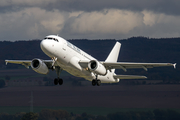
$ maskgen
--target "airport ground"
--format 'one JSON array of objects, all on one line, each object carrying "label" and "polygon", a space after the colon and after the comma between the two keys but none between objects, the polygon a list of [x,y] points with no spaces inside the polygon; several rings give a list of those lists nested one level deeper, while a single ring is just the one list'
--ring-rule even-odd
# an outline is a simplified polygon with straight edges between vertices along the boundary
[{"label": "airport ground", "polygon": [[[66,73],[62,73],[62,77],[65,78],[63,86],[40,86],[31,84],[27,86],[26,82],[31,81],[35,78],[41,78],[45,77],[36,73],[30,69],[18,69],[10,70],[0,70],[0,79],[4,79],[6,75],[10,76],[10,81],[20,81],[20,86],[8,86],[4,88],[0,89],[0,113],[5,112],[9,113],[24,112],[29,112],[31,104],[30,105],[31,97],[31,92],[33,92],[33,105],[35,113],[44,109],[61,109],[66,110],[69,112],[80,113],[85,112],[95,114],[105,114],[119,111],[134,110],[141,110],[166,109],[171,109],[175,110],[180,111],[180,85],[176,84],[162,85],[123,85],[125,84],[109,85],[95,86],[91,86],[91,82],[87,81],[88,85],[80,86],[76,86],[72,85],[72,81],[67,81],[65,80],[68,75]],[[50,78],[56,76],[54,72],[49,74]],[[25,79],[28,81],[23,82],[20,80],[24,80]]]},{"label": "airport ground", "polygon": [[39,111],[46,108],[49,109],[62,109],[75,112],[76,111],[82,112],[83,111],[89,112],[96,111],[101,111],[107,113],[124,110],[131,109],[145,110],[156,109],[173,109],[180,110],[180,85],[136,85],[134,86],[130,85],[126,86],[122,85],[112,85],[106,86],[107,85],[103,86],[97,87],[89,86],[75,86],[77,87],[71,86],[40,86],[18,87],[7,87],[0,90],[0,112],[9,112],[13,113],[13,109],[14,111],[25,110],[20,112],[28,112],[30,109],[31,93],[33,90],[33,104],[35,111]]}]

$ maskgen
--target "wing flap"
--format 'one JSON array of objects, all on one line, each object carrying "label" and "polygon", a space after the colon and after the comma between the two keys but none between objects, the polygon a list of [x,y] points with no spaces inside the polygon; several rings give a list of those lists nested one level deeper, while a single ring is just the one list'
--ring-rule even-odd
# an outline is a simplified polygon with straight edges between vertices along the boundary
[{"label": "wing flap", "polygon": [[[8,63],[19,64],[23,65],[27,68],[30,68],[28,67],[32,65],[31,64],[32,60],[5,60],[7,66]],[[43,60],[43,61],[47,66],[49,68],[52,66],[53,60]],[[57,66],[57,64],[54,65]]]},{"label": "wing flap", "polygon": [[9,63],[20,64],[24,63],[31,64],[31,60],[5,60],[6,64]]},{"label": "wing flap", "polygon": [[[123,69],[126,73],[127,69],[132,69],[141,68],[145,70],[146,71],[149,69],[147,68],[159,67],[170,66],[174,66],[172,67],[176,68],[176,62],[175,64],[169,63],[135,63],[131,62],[133,63],[129,62],[108,62],[100,61],[100,63],[102,63],[106,68],[110,70],[111,69]],[[82,65],[80,66],[84,68],[88,67],[88,65],[89,61],[87,60],[82,60],[78,62],[80,63],[78,64]]]},{"label": "wing flap", "polygon": [[114,77],[113,75],[114,79],[146,79],[147,77],[146,76],[142,76],[132,75],[114,75]]},{"label": "wing flap", "polygon": [[174,66],[172,67],[176,68],[176,62],[175,64],[169,63],[137,63],[123,62],[103,62],[103,64],[106,68],[111,69],[124,69],[122,70],[127,71],[127,69],[142,68],[147,71],[147,68],[159,67],[168,66]]},{"label": "wing flap", "polygon": [[31,60],[5,60],[7,66],[8,63],[19,64],[21,64],[25,66],[26,68],[30,68],[29,67],[31,64]]}]

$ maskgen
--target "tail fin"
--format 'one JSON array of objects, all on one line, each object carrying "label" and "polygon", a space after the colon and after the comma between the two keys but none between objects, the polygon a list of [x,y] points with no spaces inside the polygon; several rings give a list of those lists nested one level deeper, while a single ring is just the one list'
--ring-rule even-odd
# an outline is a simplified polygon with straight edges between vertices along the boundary
[{"label": "tail fin", "polygon": [[[113,48],[105,61],[106,62],[117,62],[120,50],[121,46],[121,43],[117,42],[116,42],[115,46]],[[114,75],[115,70],[116,69],[113,69],[111,70]]]},{"label": "tail fin", "polygon": [[106,62],[117,62],[120,50],[121,47],[121,43],[117,42],[116,42],[115,46],[113,48],[105,61]]}]

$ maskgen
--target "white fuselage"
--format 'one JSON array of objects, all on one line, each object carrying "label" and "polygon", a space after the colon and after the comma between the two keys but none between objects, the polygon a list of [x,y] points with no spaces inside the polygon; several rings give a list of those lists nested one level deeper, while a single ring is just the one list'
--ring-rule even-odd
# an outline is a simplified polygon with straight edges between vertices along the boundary
[{"label": "white fuselage", "polygon": [[[91,72],[85,68],[83,68],[79,65],[79,61],[87,60],[85,61],[97,60],[91,56],[77,47],[72,44],[64,39],[58,36],[51,35],[46,37],[46,38],[50,38],[50,39],[43,39],[40,45],[43,52],[51,58],[57,58],[56,64],[62,68],[64,70],[73,75],[78,77],[82,77],[90,81],[91,81],[97,77]],[[102,83],[115,83],[120,81],[115,79],[113,77],[113,73],[108,70],[106,75],[104,76],[98,75],[98,79],[100,79]],[[54,39],[51,39],[52,37]]]}]

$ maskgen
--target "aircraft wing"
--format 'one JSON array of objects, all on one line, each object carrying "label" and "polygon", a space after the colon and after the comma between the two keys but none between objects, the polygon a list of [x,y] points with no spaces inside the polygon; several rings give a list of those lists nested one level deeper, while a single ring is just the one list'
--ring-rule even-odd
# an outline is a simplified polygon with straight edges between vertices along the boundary
[{"label": "aircraft wing", "polygon": [[114,77],[113,75],[114,79],[146,79],[147,77],[146,76],[142,76],[132,75],[114,75]]},{"label": "aircraft wing", "polygon": [[[32,65],[31,64],[32,60],[5,60],[6,64],[9,63],[17,64],[21,64],[25,66],[26,68],[30,68],[28,67]],[[47,66],[49,68],[52,66],[53,60],[42,60]]]},{"label": "aircraft wing", "polygon": [[137,63],[123,62],[100,62],[108,69],[124,69],[122,70],[127,71],[127,69],[142,68],[147,71],[148,68],[158,67],[169,66],[174,66],[172,67],[176,68],[176,62],[175,64],[169,63]]}]

